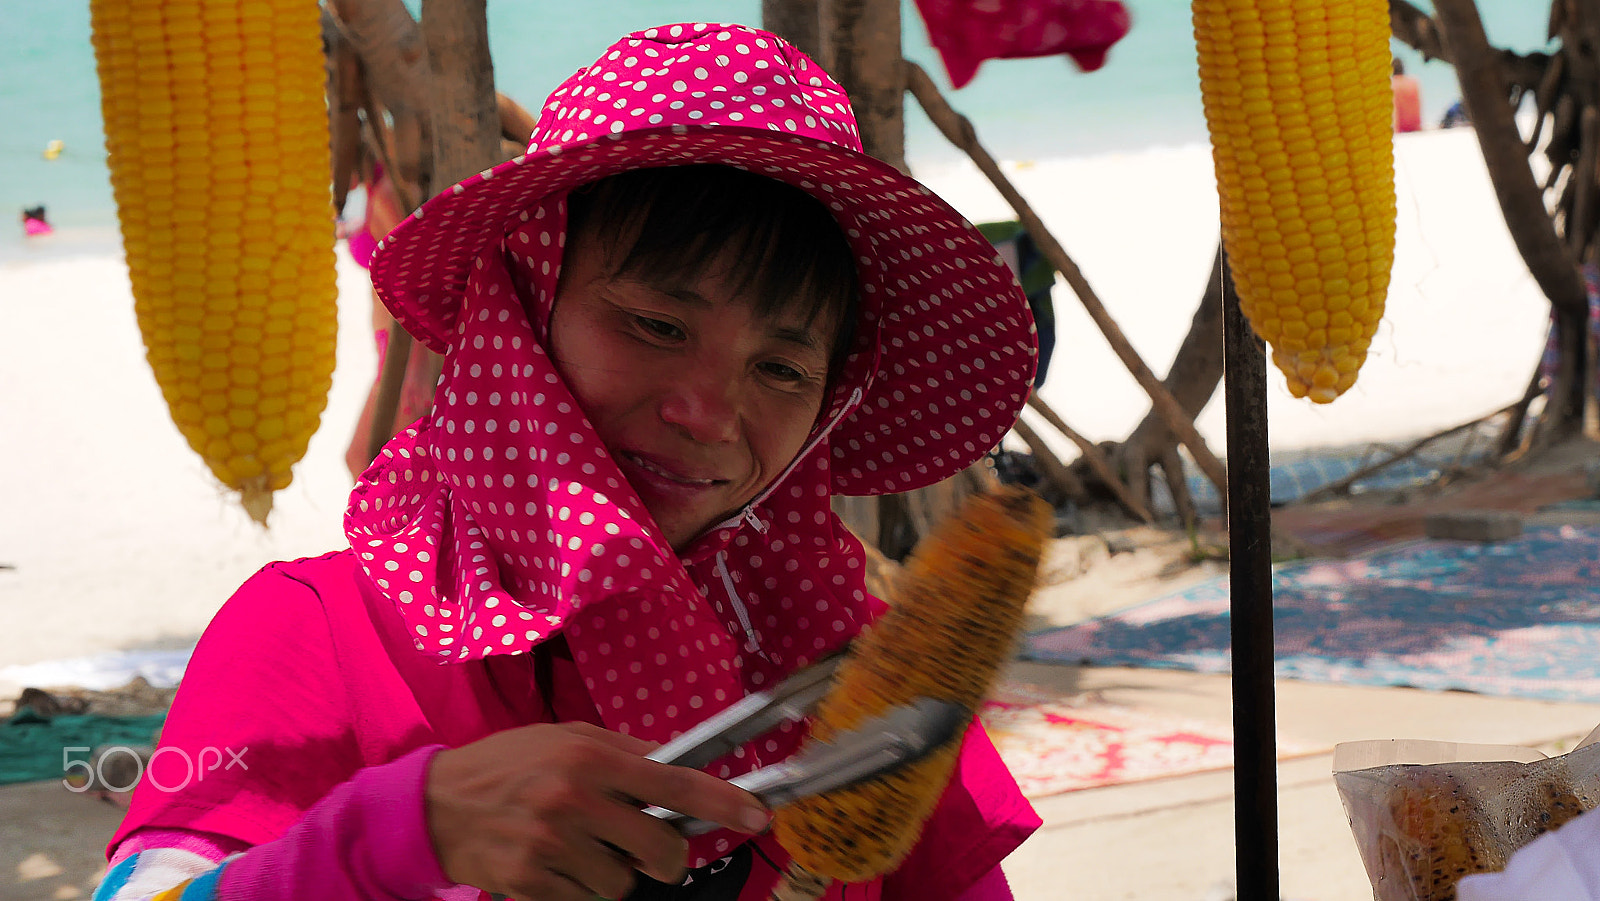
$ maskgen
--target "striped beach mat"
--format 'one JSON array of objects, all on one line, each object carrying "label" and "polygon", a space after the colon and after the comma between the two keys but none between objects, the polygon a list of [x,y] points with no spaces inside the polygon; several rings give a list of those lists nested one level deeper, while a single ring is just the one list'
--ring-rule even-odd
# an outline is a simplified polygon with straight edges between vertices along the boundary
[{"label": "striped beach mat", "polygon": [[[1390,685],[1555,700],[1600,702],[1600,527],[1568,525],[1527,530],[1519,539],[1491,544],[1422,540],[1391,546],[1351,559],[1300,561],[1276,566],[1272,577],[1277,675],[1286,678],[1363,685]],[[1169,668],[1221,673],[1229,670],[1230,628],[1228,580],[1222,577],[1100,619],[1027,635],[1020,655],[1025,659],[1052,663]]]}]

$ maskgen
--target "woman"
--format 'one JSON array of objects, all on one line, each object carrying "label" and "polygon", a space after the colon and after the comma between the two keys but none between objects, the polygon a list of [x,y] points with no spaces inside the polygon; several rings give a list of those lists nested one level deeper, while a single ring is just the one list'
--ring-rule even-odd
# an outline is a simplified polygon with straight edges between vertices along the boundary
[{"label": "woman", "polygon": [[[906,491],[958,472],[998,443],[1025,402],[1036,356],[1032,324],[1015,278],[971,225],[915,181],[862,154],[845,93],[811,61],[775,36],[742,26],[674,25],[628,35],[550,95],[527,154],[442,193],[385,238],[372,263],[373,284],[398,321],[445,362],[431,415],[388,445],[352,493],[346,521],[351,550],[265,568],[220,611],[196,651],[146,778],[108,851],[114,865],[96,897],[128,900],[183,886],[183,898],[351,897],[686,898],[766,898],[788,856],[764,830],[770,813],[725,779],[792,755],[804,730],[783,726],[696,772],[645,760],[648,749],[845,644],[882,608],[863,588],[863,548],[829,512],[831,494]],[[1009,898],[999,861],[1039,824],[980,729],[970,729],[957,773],[912,855],[893,873],[864,885],[835,886],[832,897]],[[663,806],[728,827],[687,841],[639,807]]]}]

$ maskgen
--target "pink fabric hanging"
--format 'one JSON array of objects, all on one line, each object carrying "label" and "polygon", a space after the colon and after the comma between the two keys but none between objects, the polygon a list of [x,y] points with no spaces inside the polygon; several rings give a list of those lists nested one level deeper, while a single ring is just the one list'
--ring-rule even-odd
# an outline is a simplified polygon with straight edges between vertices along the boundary
[{"label": "pink fabric hanging", "polygon": [[984,60],[1011,59],[1068,54],[1084,72],[1101,68],[1109,48],[1128,33],[1131,24],[1128,11],[1120,0],[916,0],[934,48],[939,52],[954,87],[959,89],[971,81]]}]

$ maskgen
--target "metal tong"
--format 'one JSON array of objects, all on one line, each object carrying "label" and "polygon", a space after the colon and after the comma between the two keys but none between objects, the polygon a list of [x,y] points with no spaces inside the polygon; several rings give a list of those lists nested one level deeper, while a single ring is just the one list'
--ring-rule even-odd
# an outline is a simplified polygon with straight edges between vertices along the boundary
[{"label": "metal tong", "polygon": [[[971,714],[961,704],[930,698],[917,698],[834,738],[830,743],[815,742],[790,759],[734,777],[730,781],[752,793],[771,809],[887,773],[919,759],[952,739]],[[657,762],[699,768],[780,724],[806,717],[827,693],[834,674],[845,655],[841,652],[799,671],[769,691],[750,695],[646,755]],[[653,805],[644,811],[674,825],[686,836],[699,835],[719,827],[715,824]]]}]

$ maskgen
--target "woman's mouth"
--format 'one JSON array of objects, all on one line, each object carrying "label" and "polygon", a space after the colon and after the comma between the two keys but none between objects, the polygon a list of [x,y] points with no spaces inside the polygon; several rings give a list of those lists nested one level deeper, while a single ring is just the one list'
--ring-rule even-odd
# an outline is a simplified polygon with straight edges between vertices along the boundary
[{"label": "woman's mouth", "polygon": [[714,485],[722,480],[707,478],[700,478],[690,477],[670,470],[650,460],[631,453],[624,452],[622,456],[630,462],[644,471],[674,483],[688,486],[703,487]]}]

